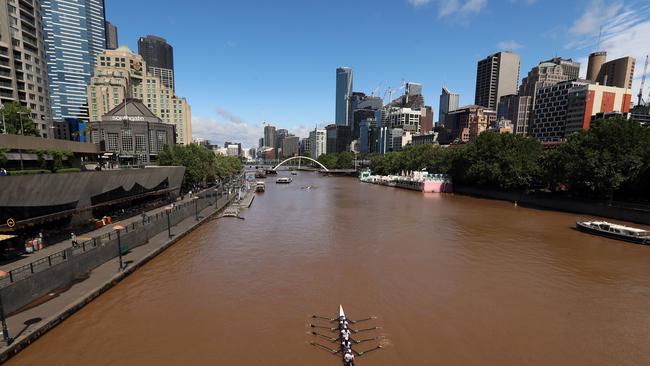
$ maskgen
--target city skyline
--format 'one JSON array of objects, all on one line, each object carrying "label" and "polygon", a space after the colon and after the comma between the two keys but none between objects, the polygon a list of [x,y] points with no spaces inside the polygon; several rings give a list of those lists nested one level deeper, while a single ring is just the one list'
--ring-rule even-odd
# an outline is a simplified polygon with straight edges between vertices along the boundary
[{"label": "city skyline", "polygon": [[[460,106],[473,103],[477,61],[502,50],[512,50],[521,55],[521,71],[518,84],[533,66],[556,55],[581,62],[581,76],[585,75],[588,55],[597,49],[599,30],[602,25],[600,49],[608,52],[608,60],[630,55],[638,60],[631,94],[637,93],[650,32],[650,7],[640,0],[619,2],[588,0],[563,5],[564,12],[556,13],[558,1],[514,1],[499,3],[492,1],[449,1],[401,0],[374,2],[370,11],[365,1],[352,5],[344,15],[335,12],[339,2],[311,4],[288,2],[273,5],[258,3],[213,5],[221,22],[200,22],[210,12],[189,7],[174,17],[164,14],[166,6],[155,9],[145,4],[128,4],[149,12],[161,12],[160,16],[135,20],[136,11],[129,13],[118,11],[126,5],[125,1],[117,0],[107,7],[107,16],[119,29],[121,42],[135,49],[138,37],[153,34],[166,38],[175,48],[175,69],[178,93],[186,96],[193,106],[194,136],[206,138],[218,143],[227,140],[243,142],[245,146],[255,146],[265,122],[290,130],[298,136],[306,137],[316,124],[320,127],[335,121],[335,68],[343,66],[351,67],[355,75],[354,91],[383,95],[387,87],[399,88],[403,80],[422,83],[425,98],[437,112],[440,87],[445,86],[460,94]],[[368,38],[363,47],[348,43],[345,32],[330,27],[333,16],[337,23],[352,21],[361,29],[371,24],[378,36]],[[408,30],[392,29],[381,30],[381,25],[392,16],[407,16],[411,25]],[[289,108],[280,101],[293,100],[298,92],[305,98]],[[509,27],[485,27],[508,18]],[[284,18],[300,12],[302,19],[283,22]],[[418,49],[414,57],[404,57],[404,49]],[[378,51],[388,46],[394,53],[369,52],[374,46]],[[243,11],[251,16],[244,18],[227,17]],[[196,58],[196,47],[204,51],[204,57]],[[554,17],[532,16],[552,12]]]}]

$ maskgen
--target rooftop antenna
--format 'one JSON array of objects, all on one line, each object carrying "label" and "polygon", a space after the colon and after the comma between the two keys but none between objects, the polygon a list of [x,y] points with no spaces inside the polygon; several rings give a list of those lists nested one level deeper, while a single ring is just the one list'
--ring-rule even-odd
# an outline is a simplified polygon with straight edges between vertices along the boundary
[{"label": "rooftop antenna", "polygon": [[597,45],[597,49],[595,50],[596,52],[600,51],[600,48],[602,36],[602,26],[601,24],[599,31],[598,41]]},{"label": "rooftop antenna", "polygon": [[638,96],[638,100],[637,104],[640,106],[644,105],[643,98],[643,93],[646,79],[646,75],[648,66],[648,55],[646,55],[645,65],[644,66],[641,83]]}]

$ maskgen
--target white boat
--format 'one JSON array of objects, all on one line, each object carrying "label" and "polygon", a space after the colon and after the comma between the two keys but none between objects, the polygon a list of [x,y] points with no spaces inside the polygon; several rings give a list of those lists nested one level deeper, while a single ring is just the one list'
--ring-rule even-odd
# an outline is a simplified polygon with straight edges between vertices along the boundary
[{"label": "white boat", "polygon": [[292,179],[289,177],[280,177],[282,178],[278,178],[276,181],[277,184],[288,184],[292,182]]},{"label": "white boat", "polygon": [[257,181],[259,182],[256,182],[256,186],[255,191],[258,192],[264,192],[265,190],[265,183],[261,181]]},{"label": "white boat", "polygon": [[576,224],[576,228],[581,231],[593,234],[626,241],[641,244],[650,244],[650,231],[602,221],[578,221]]}]

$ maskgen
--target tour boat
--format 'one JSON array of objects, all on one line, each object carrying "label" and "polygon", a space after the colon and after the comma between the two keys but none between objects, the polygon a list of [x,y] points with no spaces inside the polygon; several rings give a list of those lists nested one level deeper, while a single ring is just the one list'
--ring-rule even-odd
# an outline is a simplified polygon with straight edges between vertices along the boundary
[{"label": "tour boat", "polygon": [[259,182],[256,182],[256,189],[255,187],[256,192],[264,192],[265,190],[265,183],[261,181],[257,181]]},{"label": "tour boat", "polygon": [[298,174],[296,171],[291,171],[291,175],[295,175],[294,176]]},{"label": "tour boat", "polygon": [[292,182],[292,179],[289,177],[280,177],[282,178],[278,178],[276,181],[277,184],[288,184]]},{"label": "tour boat", "polygon": [[640,244],[650,244],[650,231],[645,230],[611,223],[604,221],[578,221],[576,224],[576,228],[581,231],[593,234]]}]

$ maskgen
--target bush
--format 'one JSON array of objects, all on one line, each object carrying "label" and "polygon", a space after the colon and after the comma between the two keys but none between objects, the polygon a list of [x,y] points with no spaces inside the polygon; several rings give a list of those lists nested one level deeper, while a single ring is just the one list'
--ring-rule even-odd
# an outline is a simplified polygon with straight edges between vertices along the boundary
[{"label": "bush", "polygon": [[9,171],[10,176],[26,175],[45,174],[47,174],[52,173],[48,170],[42,169],[33,169],[29,170]]}]

